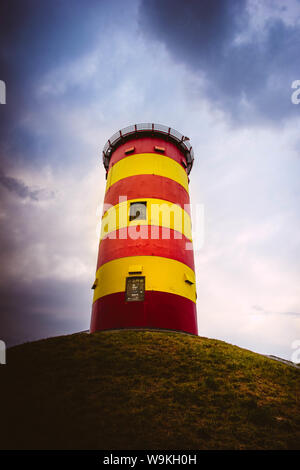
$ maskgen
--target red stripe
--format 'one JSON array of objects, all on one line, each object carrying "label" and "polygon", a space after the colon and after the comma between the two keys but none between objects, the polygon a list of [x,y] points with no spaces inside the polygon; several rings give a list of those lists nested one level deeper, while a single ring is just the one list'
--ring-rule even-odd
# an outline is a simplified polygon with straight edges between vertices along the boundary
[{"label": "red stripe", "polygon": [[195,303],[190,300],[178,295],[155,291],[145,291],[145,301],[129,302],[125,302],[125,293],[123,292],[108,295],[100,298],[93,305],[90,331],[93,332],[100,330],[137,327],[144,328],[156,328],[178,330],[198,335],[197,325],[196,308]]},{"label": "red stripe", "polygon": [[[190,241],[181,233],[172,229],[167,229],[157,226],[142,225],[130,227],[129,234],[126,227],[110,233],[107,237],[102,240],[99,247],[97,269],[105,263],[119,258],[131,256],[160,256],[176,260],[185,264],[194,270],[194,256],[193,251],[185,248],[190,245]],[[159,239],[153,239],[153,231],[158,238]],[[161,237],[169,236],[169,239]],[[182,237],[180,240],[174,237]],[[136,234],[137,238],[133,239]]]},{"label": "red stripe", "polygon": [[[171,142],[167,142],[166,140],[155,137],[145,137],[137,139],[130,139],[130,141],[123,144],[114,151],[111,157],[109,165],[109,169],[118,161],[124,158],[130,158],[126,153],[125,155],[125,150],[132,147],[135,147],[135,151],[130,154],[131,155],[142,153],[155,153],[168,156],[182,165],[182,158],[185,162],[185,157],[183,153]],[[165,152],[156,152],[154,148],[156,146],[165,148]]]},{"label": "red stripe", "polygon": [[[119,203],[119,196],[126,196],[128,200],[142,198],[153,198],[162,199],[178,205],[184,209],[190,214],[190,203],[189,194],[182,185],[171,179],[158,175],[147,175],[141,174],[127,177],[118,181],[111,186],[106,193],[104,203],[105,204],[113,206]],[[105,212],[108,208],[106,205]]]}]

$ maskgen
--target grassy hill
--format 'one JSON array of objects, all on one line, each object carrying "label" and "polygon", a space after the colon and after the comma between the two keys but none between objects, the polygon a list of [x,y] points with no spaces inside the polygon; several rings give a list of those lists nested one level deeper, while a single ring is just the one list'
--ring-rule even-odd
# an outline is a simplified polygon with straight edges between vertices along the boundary
[{"label": "grassy hill", "polygon": [[7,364],[0,367],[1,387],[1,415],[0,448],[5,449],[234,449],[295,449],[300,447],[300,371],[294,368],[224,342],[172,332],[122,330],[98,333],[91,335],[84,333],[47,339],[10,348],[7,353]]}]

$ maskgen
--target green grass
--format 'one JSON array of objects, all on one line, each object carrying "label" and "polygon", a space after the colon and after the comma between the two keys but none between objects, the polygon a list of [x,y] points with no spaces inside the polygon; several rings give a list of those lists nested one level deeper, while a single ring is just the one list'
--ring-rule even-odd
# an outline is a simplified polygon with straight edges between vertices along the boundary
[{"label": "green grass", "polygon": [[299,409],[300,371],[296,369],[224,342],[172,332],[123,330],[57,337],[16,346],[7,350],[7,364],[0,367],[1,387],[1,415],[0,448],[6,449],[296,449],[300,447],[300,416]]}]

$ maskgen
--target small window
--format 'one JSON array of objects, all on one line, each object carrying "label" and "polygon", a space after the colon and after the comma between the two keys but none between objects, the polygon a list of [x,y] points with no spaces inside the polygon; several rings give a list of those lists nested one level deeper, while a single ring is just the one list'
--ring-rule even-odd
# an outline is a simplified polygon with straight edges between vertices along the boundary
[{"label": "small window", "polygon": [[125,300],[128,301],[142,301],[144,300],[145,290],[145,277],[139,276],[137,277],[127,277],[126,280],[126,285]]},{"label": "small window", "polygon": [[145,202],[135,202],[130,204],[129,217],[129,221],[136,220],[147,220],[147,203]]},{"label": "small window", "polygon": [[135,148],[134,146],[126,149],[125,148],[125,153],[126,155],[134,152]]},{"label": "small window", "polygon": [[165,152],[165,148],[164,147],[154,146],[155,151],[158,152],[164,153]]}]

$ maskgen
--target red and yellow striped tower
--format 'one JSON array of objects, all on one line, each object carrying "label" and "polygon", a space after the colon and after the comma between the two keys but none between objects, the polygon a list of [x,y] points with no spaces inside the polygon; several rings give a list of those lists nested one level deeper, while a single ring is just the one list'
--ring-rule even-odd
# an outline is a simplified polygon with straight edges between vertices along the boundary
[{"label": "red and yellow striped tower", "polygon": [[96,274],[90,332],[118,328],[155,328],[176,330],[197,334],[196,301],[196,291],[188,187],[188,176],[193,164],[193,151],[188,139],[173,129],[158,124],[137,124],[121,130],[112,136],[105,145],[103,153],[103,162],[107,172],[107,180]]}]

